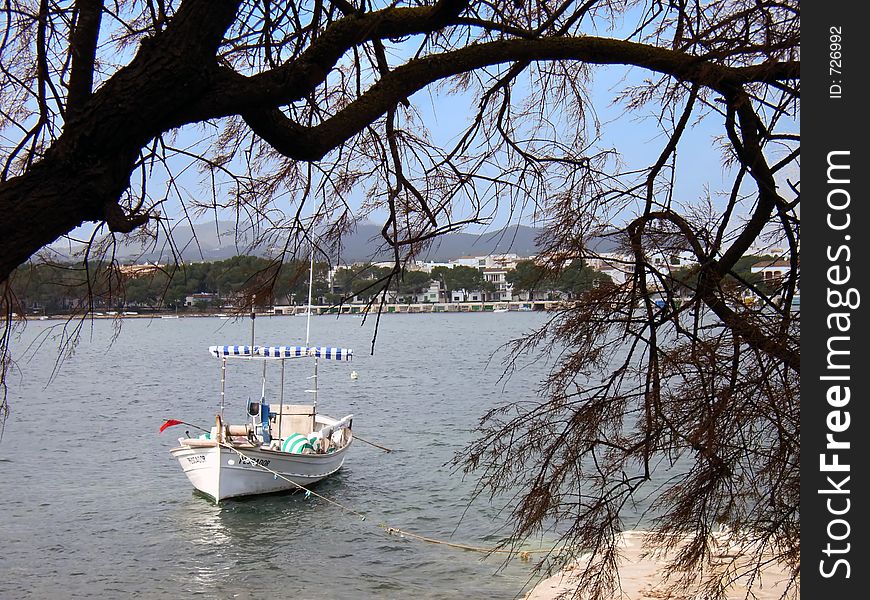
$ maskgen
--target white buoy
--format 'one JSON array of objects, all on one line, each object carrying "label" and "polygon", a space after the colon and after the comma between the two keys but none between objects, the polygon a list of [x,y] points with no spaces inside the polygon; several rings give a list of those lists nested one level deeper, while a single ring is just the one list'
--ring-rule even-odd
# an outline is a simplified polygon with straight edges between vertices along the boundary
[{"label": "white buoy", "polygon": [[358,374],[356,371],[352,371],[350,375],[351,379],[355,380],[358,379]]}]

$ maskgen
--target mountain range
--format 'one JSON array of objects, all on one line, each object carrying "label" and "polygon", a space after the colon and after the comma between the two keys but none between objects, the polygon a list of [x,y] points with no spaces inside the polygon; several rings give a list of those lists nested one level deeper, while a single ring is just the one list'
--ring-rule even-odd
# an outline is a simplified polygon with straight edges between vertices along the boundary
[{"label": "mountain range", "polygon": [[[478,234],[468,233],[449,233],[436,238],[429,248],[417,256],[419,260],[443,262],[465,256],[483,256],[493,254],[512,253],[521,256],[530,256],[538,253],[537,239],[544,229],[520,225],[512,225],[501,229]],[[185,226],[177,226],[173,231],[173,244],[183,261],[190,262],[223,260],[241,254],[264,256],[269,253],[267,247],[250,248],[244,240],[237,240],[235,223],[228,221],[221,221]],[[369,223],[360,223],[353,232],[344,236],[340,255],[331,257],[333,261],[348,264],[353,262],[391,260],[392,254],[384,245],[380,225]],[[164,242],[144,251],[136,240],[118,241],[115,255],[120,261],[151,262],[164,263],[172,259],[164,238]],[[68,254],[70,249],[54,247],[60,254]]]}]

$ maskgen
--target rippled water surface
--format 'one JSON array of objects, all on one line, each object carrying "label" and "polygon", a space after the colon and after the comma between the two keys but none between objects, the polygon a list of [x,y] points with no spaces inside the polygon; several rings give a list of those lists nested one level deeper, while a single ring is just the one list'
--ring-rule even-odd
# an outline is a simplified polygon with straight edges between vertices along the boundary
[{"label": "rippled water surface", "polygon": [[[381,320],[375,354],[370,356],[373,320],[361,326],[359,317],[313,317],[312,344],[353,347],[356,355],[352,363],[321,362],[319,410],[337,418],[353,412],[355,434],[395,449],[390,455],[356,442],[339,474],[317,486],[316,492],[367,515],[366,521],[313,497],[285,494],[214,504],[196,494],[168,451],[185,431],[182,425],[158,434],[158,426],[168,417],[210,427],[219,403],[220,363],[206,352],[209,344],[249,344],[250,322],[200,318],[127,320],[113,344],[113,323],[104,320],[85,325],[85,338],[49,384],[58,351],[49,336],[60,328],[57,321],[30,322],[15,348],[19,356],[32,339],[45,341],[10,378],[11,413],[0,446],[0,598],[138,598],[513,598],[527,588],[532,565],[517,560],[502,568],[501,559],[387,535],[376,525],[382,522],[426,536],[477,546],[493,546],[503,522],[496,508],[479,502],[466,511],[472,484],[444,466],[471,437],[471,430],[485,410],[501,401],[534,395],[544,367],[537,364],[502,382],[498,355],[489,363],[496,348],[543,322],[542,314],[385,315]],[[228,374],[226,415],[234,422],[243,422],[244,402],[261,394],[256,366],[234,363]],[[306,335],[304,317],[257,318],[258,344],[302,344]],[[302,401],[309,369],[288,366],[285,402]]]}]

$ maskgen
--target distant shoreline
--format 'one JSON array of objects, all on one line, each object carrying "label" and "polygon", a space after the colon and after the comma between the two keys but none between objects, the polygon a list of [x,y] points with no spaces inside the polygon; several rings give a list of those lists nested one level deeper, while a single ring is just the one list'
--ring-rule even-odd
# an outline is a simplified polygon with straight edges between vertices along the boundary
[{"label": "distant shoreline", "polygon": [[[381,314],[488,314],[546,312],[566,306],[566,301],[484,302],[465,302],[410,304],[384,304]],[[13,319],[32,321],[41,320],[63,320],[83,317],[97,319],[132,318],[224,318],[229,319],[248,318],[251,312],[194,312],[150,311],[146,310],[108,311],[97,311],[83,315],[63,314],[29,314],[25,316],[13,314]],[[361,304],[348,304],[340,306],[312,306],[312,316],[328,316],[351,315],[360,316],[377,314],[379,308],[368,308]],[[269,310],[257,310],[254,314],[258,317],[307,316],[307,306],[276,306]]]}]

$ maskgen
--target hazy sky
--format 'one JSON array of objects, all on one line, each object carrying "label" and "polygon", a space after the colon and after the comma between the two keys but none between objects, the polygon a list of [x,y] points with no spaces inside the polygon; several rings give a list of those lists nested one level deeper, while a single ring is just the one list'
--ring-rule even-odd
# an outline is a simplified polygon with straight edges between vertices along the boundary
[{"label": "hazy sky", "polygon": [[[655,161],[665,141],[654,117],[655,106],[645,107],[640,115],[623,116],[623,107],[614,103],[615,95],[627,84],[637,84],[650,74],[646,71],[618,66],[596,67],[591,92],[595,113],[602,124],[598,149],[615,148],[623,157],[625,170],[647,167]],[[715,138],[725,132],[719,115],[709,115],[699,122],[694,121],[683,137],[677,155],[678,173],[675,198],[679,202],[690,203],[704,196],[708,188],[712,195],[730,189],[731,174],[722,166],[722,155],[716,146]],[[411,101],[427,125],[433,139],[445,146],[452,145],[468,124],[476,109],[476,104],[469,94],[449,94],[437,91],[434,85],[412,96]],[[512,214],[503,202],[487,229],[493,230],[512,223],[536,225],[530,208],[524,212]],[[211,193],[202,189],[203,175],[189,167],[179,180],[180,193],[208,198]],[[186,126],[178,135],[176,145],[182,147],[195,145],[205,132],[214,131],[211,125]],[[175,220],[184,219],[178,200],[171,197],[161,208],[163,214]],[[149,192],[157,196],[165,186],[165,177],[156,171],[149,182]],[[77,237],[88,237],[93,230],[93,224],[87,224],[72,233]],[[359,205],[365,191],[361,189],[353,192],[348,200],[353,205]],[[216,215],[219,220],[234,220],[235,216],[229,212]],[[390,62],[395,65],[403,58],[394,49]],[[198,222],[214,221],[214,213],[194,219]],[[409,40],[406,47],[416,49],[413,41]]]}]

